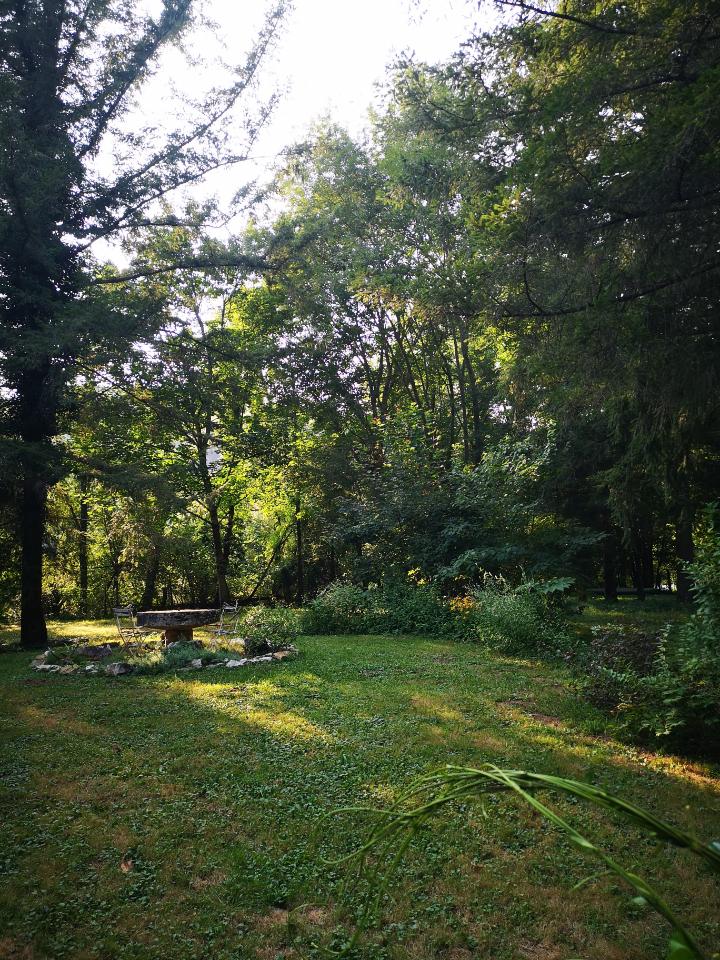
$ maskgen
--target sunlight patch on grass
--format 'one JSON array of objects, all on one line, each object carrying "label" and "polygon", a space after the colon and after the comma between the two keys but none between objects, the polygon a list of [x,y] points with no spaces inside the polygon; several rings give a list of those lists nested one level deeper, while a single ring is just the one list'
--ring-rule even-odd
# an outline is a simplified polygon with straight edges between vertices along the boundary
[{"label": "sunlight patch on grass", "polygon": [[465,718],[459,710],[450,706],[442,697],[438,696],[424,695],[417,694],[412,696],[411,701],[412,707],[417,711],[434,718],[447,721],[465,722]]},{"label": "sunlight patch on grass", "polygon": [[[47,621],[48,641],[63,640],[70,638],[78,638],[87,643],[98,643],[119,639],[117,628],[114,620],[57,621],[51,620]],[[18,645],[20,640],[20,624],[9,624],[0,627],[0,644],[11,646]]]},{"label": "sunlight patch on grass", "polygon": [[78,719],[67,711],[52,711],[32,705],[19,705],[17,713],[18,718],[32,729],[57,732],[64,736],[68,734],[81,737],[95,737],[105,735],[103,730],[99,728],[97,724],[86,722]]},{"label": "sunlight patch on grass", "polygon": [[173,690],[180,693],[190,700],[200,701],[204,706],[238,720],[247,725],[264,730],[273,735],[303,741],[314,741],[328,744],[332,743],[334,738],[322,728],[297,712],[280,708],[272,709],[253,703],[253,699],[259,699],[275,692],[273,684],[269,682],[258,684],[251,699],[244,699],[241,695],[242,691],[238,691],[236,696],[232,695],[235,689],[231,684],[206,683],[197,681],[187,682],[180,681],[173,685]]},{"label": "sunlight patch on grass", "polygon": [[[352,929],[355,904],[342,895],[343,870],[327,864],[349,851],[364,820],[331,816],[315,834],[321,815],[342,806],[389,806],[417,776],[449,762],[476,765],[487,762],[592,780],[708,838],[720,836],[717,769],[671,757],[647,754],[600,735],[598,712],[575,699],[562,668],[492,655],[475,647],[422,638],[304,637],[299,660],[282,664],[92,681],[48,677],[28,682],[28,653],[0,656],[0,694],[6,715],[0,727],[7,791],[0,795],[0,868],[0,922],[19,956],[195,960],[200,951],[216,960],[294,955],[319,960],[320,946]],[[492,801],[456,810],[414,840],[381,927],[371,932],[367,955],[375,960],[469,960],[483,955],[497,960],[576,956],[588,960],[657,960],[664,930],[600,884],[570,891],[592,869],[555,833],[506,801]],[[654,875],[673,902],[692,897],[699,932],[713,945],[720,934],[715,893],[676,856],[592,815],[592,834],[631,855],[641,871]],[[309,902],[323,909],[316,924],[304,910]],[[104,623],[95,634],[110,640],[114,625]],[[557,717],[563,729],[543,723],[541,716]],[[81,634],[79,624],[62,624],[71,636]],[[287,915],[289,923],[266,921]]]}]

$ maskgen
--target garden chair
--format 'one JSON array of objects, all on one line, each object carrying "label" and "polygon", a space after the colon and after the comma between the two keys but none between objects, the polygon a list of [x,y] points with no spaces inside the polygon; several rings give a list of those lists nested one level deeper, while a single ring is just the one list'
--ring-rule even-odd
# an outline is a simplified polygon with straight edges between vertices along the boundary
[{"label": "garden chair", "polygon": [[233,639],[237,637],[239,630],[240,611],[236,600],[235,604],[224,603],[221,609],[220,618],[213,632],[212,637],[214,641]]},{"label": "garden chair", "polygon": [[131,649],[133,644],[146,638],[149,634],[157,632],[151,628],[147,628],[139,627],[136,622],[134,607],[131,605],[113,608],[113,614],[115,618],[117,627],[123,646],[127,649]]}]

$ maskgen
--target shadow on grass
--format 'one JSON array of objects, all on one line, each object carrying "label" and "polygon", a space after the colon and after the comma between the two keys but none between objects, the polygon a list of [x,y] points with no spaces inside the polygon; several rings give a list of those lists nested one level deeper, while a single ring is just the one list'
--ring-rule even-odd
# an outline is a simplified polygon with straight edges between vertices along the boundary
[{"label": "shadow on grass", "polygon": [[[487,761],[594,781],[707,838],[720,835],[717,783],[711,770],[632,750],[591,734],[593,712],[580,710],[564,686],[564,674],[546,665],[488,656],[476,648],[425,640],[374,638],[304,638],[299,660],[249,668],[145,677],[97,678],[52,677],[37,685],[23,653],[1,661],[7,784],[1,803],[6,829],[0,843],[8,883],[0,897],[0,915],[18,948],[31,947],[37,956],[195,957],[201,949],[213,958],[294,955],[292,924],[274,921],[305,902],[323,906],[322,926],[331,925],[343,872],[323,862],[349,852],[357,841],[363,820],[330,820],[316,837],[311,836],[322,814],[346,804],[387,804],[417,775],[446,762],[476,764]],[[610,956],[654,958],[666,930],[604,889],[569,890],[593,869],[555,834],[503,801],[492,802],[486,819],[479,809],[454,811],[412,850],[388,919],[399,945],[392,956],[437,957],[464,950],[499,958],[529,956],[527,942],[551,955],[558,943],[588,959]],[[583,824],[661,886],[707,940],[718,933],[715,895],[685,862],[626,832],[617,833],[598,813],[569,809]],[[346,904],[338,917],[348,924],[353,909]]]}]

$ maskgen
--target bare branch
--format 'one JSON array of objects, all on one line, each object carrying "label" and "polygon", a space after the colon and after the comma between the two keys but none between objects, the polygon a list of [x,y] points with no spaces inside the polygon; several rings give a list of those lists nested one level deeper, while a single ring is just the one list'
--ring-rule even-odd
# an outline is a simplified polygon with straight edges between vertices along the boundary
[{"label": "bare branch", "polygon": [[635,37],[639,36],[657,38],[653,35],[640,33],[639,31],[626,29],[605,24],[595,20],[590,20],[563,12],[541,8],[521,0],[494,0],[498,6],[518,8],[523,11],[537,14],[545,17],[567,21],[583,26],[598,32],[618,35]]}]

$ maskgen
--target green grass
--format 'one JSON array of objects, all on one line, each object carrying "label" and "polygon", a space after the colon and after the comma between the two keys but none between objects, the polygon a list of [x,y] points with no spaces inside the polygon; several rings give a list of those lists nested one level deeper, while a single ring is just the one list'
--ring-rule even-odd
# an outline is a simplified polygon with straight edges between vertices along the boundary
[{"label": "green grass", "polygon": [[[362,824],[336,819],[313,838],[320,815],[341,805],[389,803],[416,776],[446,762],[473,765],[484,761],[592,781],[707,839],[720,838],[720,771],[715,767],[639,751],[604,737],[602,716],[575,699],[566,673],[549,665],[488,655],[477,647],[417,638],[303,637],[299,660],[241,670],[124,678],[38,676],[29,669],[30,655],[16,652],[0,655],[3,788],[0,797],[0,958],[102,958],[246,960],[321,956],[314,945],[342,944],[360,905],[341,895],[343,873],[323,861],[349,852]],[[571,889],[597,870],[554,829],[500,795],[453,811],[415,841],[385,907],[382,927],[370,930],[358,955],[371,960],[491,957],[495,960],[637,960],[661,957],[668,929],[607,876]],[[563,801],[558,805],[618,859],[654,881],[709,951],[720,949],[720,898],[716,881],[686,853],[656,844],[595,812]],[[111,637],[111,624],[53,624],[53,634]]]},{"label": "green grass", "polygon": [[586,629],[597,623],[610,623],[644,628],[650,632],[659,629],[668,622],[680,622],[688,618],[692,612],[692,605],[681,603],[673,596],[651,595],[641,602],[636,597],[624,595],[615,602],[607,602],[601,598],[596,598],[588,603],[574,620],[577,625]]}]

